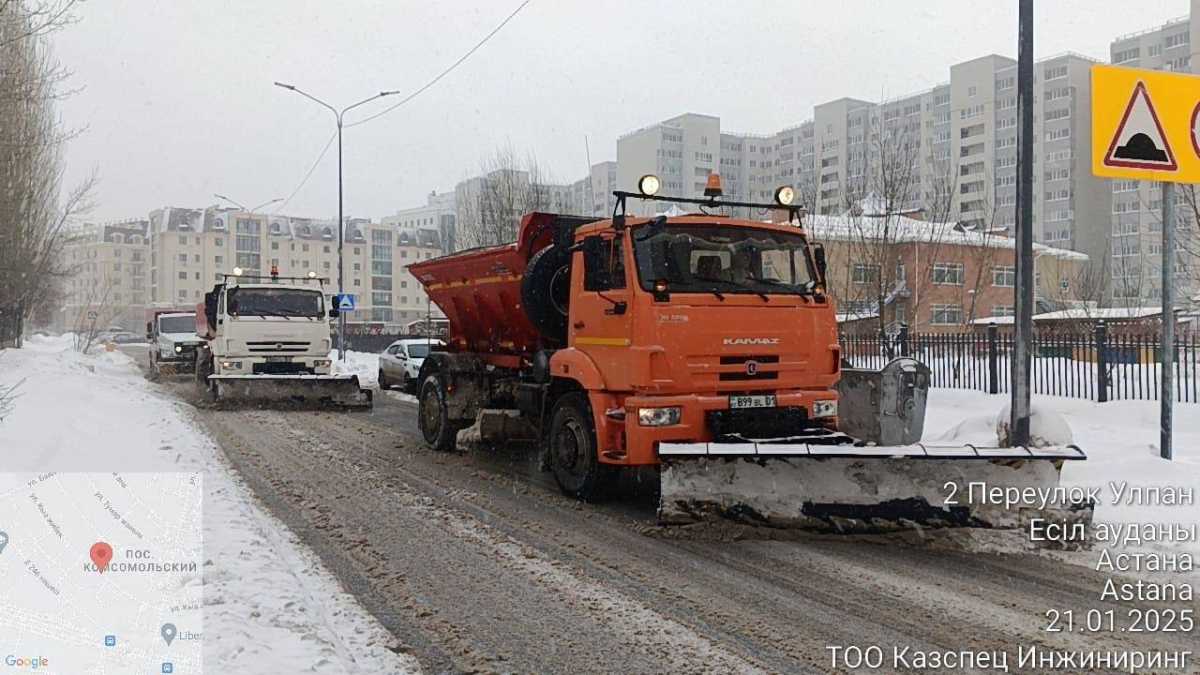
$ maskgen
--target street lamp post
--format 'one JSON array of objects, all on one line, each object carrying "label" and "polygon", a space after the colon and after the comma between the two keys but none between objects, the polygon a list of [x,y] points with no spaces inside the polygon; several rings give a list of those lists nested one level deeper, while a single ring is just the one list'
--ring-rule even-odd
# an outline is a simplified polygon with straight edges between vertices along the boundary
[{"label": "street lamp post", "polygon": [[[344,237],[343,192],[343,152],[342,135],[344,114],[350,110],[374,100],[399,93],[398,91],[384,91],[339,110],[327,103],[290,84],[275,82],[275,85],[301,95],[317,103],[331,111],[335,116],[337,127],[338,167],[338,296],[344,295],[343,253]],[[345,361],[345,314],[339,311],[338,322],[339,360]]]}]

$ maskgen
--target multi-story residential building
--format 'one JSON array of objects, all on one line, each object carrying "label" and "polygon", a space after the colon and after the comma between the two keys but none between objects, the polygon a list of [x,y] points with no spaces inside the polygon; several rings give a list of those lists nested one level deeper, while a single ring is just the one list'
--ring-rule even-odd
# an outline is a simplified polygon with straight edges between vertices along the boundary
[{"label": "multi-story residential building", "polygon": [[[718,117],[693,113],[687,113],[621,136],[617,142],[617,184],[621,189],[635,190],[639,177],[652,172],[662,180],[659,195],[677,197],[702,198],[708,174],[719,171],[721,155],[722,136]],[[637,214],[651,214],[662,210],[653,202],[630,200],[627,205],[629,212]]]},{"label": "multi-story residential building", "polygon": [[113,224],[88,225],[69,235],[63,249],[64,262],[73,273],[66,283],[64,303],[58,322],[58,328],[68,330],[93,324],[98,328],[118,325],[135,332],[144,330],[145,309],[149,300],[149,255],[148,222],[143,220],[132,220]]},{"label": "multi-story residential building", "polygon": [[[239,267],[245,275],[268,275],[273,267],[282,276],[308,277],[310,273],[329,281],[324,285],[328,296],[336,292],[338,273],[338,242],[336,222],[246,212],[234,209],[184,209],[168,207],[150,213],[151,299],[156,305],[194,306],[213,285]],[[440,316],[436,308],[429,308],[424,291],[407,270],[407,264],[441,255],[442,245],[437,231],[430,229],[406,229],[394,224],[379,224],[349,218],[344,229],[343,270],[345,292],[355,294],[358,306],[349,321],[383,324],[386,330],[397,330],[409,322],[425,316],[427,309]]]},{"label": "multi-story residential building", "polygon": [[[1146,181],[1106,180],[1111,189],[1111,259],[1106,273],[1109,290],[1108,299],[1114,305],[1139,306],[1157,303],[1161,298],[1162,195],[1159,183]],[[1160,70],[1196,72],[1191,57],[1191,44],[1200,39],[1200,21],[1191,22],[1187,16],[1150,29],[1118,37],[1110,46],[1111,62],[1120,66]],[[1190,299],[1200,293],[1200,266],[1194,253],[1200,243],[1195,234],[1195,215],[1189,193],[1191,186],[1177,188],[1177,250],[1179,254],[1175,266],[1177,296]]]},{"label": "multi-story residential building", "polygon": [[443,253],[453,252],[455,239],[455,227],[457,219],[455,192],[440,192],[432,191],[428,196],[426,205],[398,211],[394,214],[381,219],[382,224],[395,226],[400,231],[433,230],[436,232],[444,248]]}]

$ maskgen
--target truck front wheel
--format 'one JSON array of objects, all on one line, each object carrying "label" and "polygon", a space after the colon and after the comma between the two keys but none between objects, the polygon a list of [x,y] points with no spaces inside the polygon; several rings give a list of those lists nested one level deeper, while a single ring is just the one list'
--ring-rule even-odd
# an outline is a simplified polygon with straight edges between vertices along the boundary
[{"label": "truck front wheel", "polygon": [[596,434],[590,406],[586,393],[573,391],[559,398],[553,413],[548,436],[550,463],[556,480],[564,494],[586,501],[597,498],[612,476],[613,470],[598,461]]},{"label": "truck front wheel", "polygon": [[456,449],[458,427],[449,417],[446,388],[437,374],[429,374],[421,385],[418,406],[418,420],[420,429],[425,441],[437,451],[452,452]]}]

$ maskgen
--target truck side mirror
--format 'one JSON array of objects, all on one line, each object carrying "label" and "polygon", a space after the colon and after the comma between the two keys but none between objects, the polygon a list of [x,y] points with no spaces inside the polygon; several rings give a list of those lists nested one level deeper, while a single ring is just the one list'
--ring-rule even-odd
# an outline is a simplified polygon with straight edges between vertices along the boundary
[{"label": "truck side mirror", "polygon": [[328,312],[328,318],[337,318],[340,313],[337,307],[331,306]]},{"label": "truck side mirror", "polygon": [[823,282],[826,280],[827,265],[826,253],[823,244],[813,244],[813,252],[814,262],[820,277],[820,281]]},{"label": "truck side mirror", "polygon": [[151,339],[153,336],[152,322],[147,322],[146,327],[146,335],[147,339]]},{"label": "truck side mirror", "polygon": [[584,259],[584,289],[590,291],[606,290],[611,287],[610,274],[604,259],[604,241],[599,235],[593,235],[585,238],[582,243],[582,248]]}]

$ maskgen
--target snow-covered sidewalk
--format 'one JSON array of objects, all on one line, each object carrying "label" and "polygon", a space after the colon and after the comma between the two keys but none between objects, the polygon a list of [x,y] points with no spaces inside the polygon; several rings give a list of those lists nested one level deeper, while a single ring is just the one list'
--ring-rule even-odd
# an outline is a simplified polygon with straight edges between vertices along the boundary
[{"label": "snow-covered sidewalk", "polygon": [[[1062,479],[1064,485],[1094,486],[1103,488],[1104,500],[1097,506],[1095,521],[1115,523],[1176,523],[1190,525],[1200,521],[1200,505],[1113,504],[1109,482],[1127,482],[1130,487],[1175,487],[1200,489],[1200,405],[1177,403],[1174,416],[1174,460],[1168,461],[1159,457],[1159,403],[1155,401],[1117,401],[1098,403],[1084,400],[1034,395],[1033,410],[1060,414],[1070,427],[1073,440],[1088,456],[1088,460],[1065,462]],[[1008,395],[989,395],[978,391],[935,388],[930,391],[925,428],[924,440],[929,442],[997,444],[997,419],[1010,401]],[[1183,542],[1185,547],[1200,552],[1200,542]]]},{"label": "snow-covered sidewalk", "polygon": [[23,349],[0,351],[0,387],[24,380],[13,410],[0,424],[0,472],[164,472],[195,471],[204,473],[204,655],[206,671],[248,673],[406,673],[420,670],[414,658],[390,651],[395,640],[338,583],[315,556],[282,523],[267,513],[231,468],[212,440],[194,425],[188,407],[148,383],[128,356],[116,351],[84,356],[71,350],[69,338],[33,338]]}]

